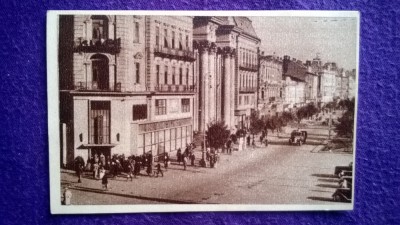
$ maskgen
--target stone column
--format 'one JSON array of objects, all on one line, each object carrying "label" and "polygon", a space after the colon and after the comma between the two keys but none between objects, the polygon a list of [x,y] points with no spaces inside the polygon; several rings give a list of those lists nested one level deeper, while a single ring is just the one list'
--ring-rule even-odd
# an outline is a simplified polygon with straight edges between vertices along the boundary
[{"label": "stone column", "polygon": [[231,53],[230,62],[231,69],[230,72],[230,78],[231,76],[230,83],[230,95],[231,93],[230,100],[230,106],[231,104],[230,113],[230,127],[233,128],[235,123],[235,118],[234,114],[235,110],[235,100],[237,93],[235,90],[235,80],[237,79],[236,68],[235,52],[234,50],[232,55]]},{"label": "stone column", "polygon": [[216,76],[215,65],[216,53],[215,48],[210,48],[209,51],[209,59],[208,57],[209,62],[208,67],[209,65],[208,72],[208,83],[209,83],[208,87],[208,91],[209,95],[207,99],[208,101],[208,106],[207,104],[208,110],[208,121],[210,122],[215,120],[216,118]]},{"label": "stone column", "polygon": [[202,90],[201,103],[202,107],[201,120],[201,125],[200,130],[205,131],[207,125],[209,120],[208,121],[208,117],[209,93],[209,81],[208,76],[209,78],[208,65],[208,61],[209,63],[208,56],[208,48],[207,48],[200,50],[201,66],[200,64],[201,70],[201,74],[199,74],[202,78]]},{"label": "stone column", "polygon": [[231,111],[233,107],[233,105],[231,105],[231,99],[234,97],[231,86],[232,84],[231,80],[232,80],[231,63],[231,58],[229,52],[228,54],[224,54],[224,74],[222,82],[223,82],[224,86],[224,94],[223,92],[224,98],[224,103],[223,101],[224,107],[224,118],[223,118],[228,128],[231,128]]}]

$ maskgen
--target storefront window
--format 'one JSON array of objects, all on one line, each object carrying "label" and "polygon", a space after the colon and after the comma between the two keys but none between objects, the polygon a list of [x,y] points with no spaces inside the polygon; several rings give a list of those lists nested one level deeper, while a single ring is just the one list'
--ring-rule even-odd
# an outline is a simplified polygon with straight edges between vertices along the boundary
[{"label": "storefront window", "polygon": [[166,152],[170,152],[171,150],[170,146],[171,146],[170,132],[169,130],[165,130],[165,150]]},{"label": "storefront window", "polygon": [[140,154],[144,153],[144,139],[143,134],[139,134],[138,137],[137,143],[139,144],[137,144],[138,150],[138,154]]},{"label": "storefront window", "polygon": [[177,150],[176,149],[176,128],[172,128],[171,130],[170,128],[171,136],[171,141],[172,139],[171,144],[171,151]]},{"label": "storefront window", "polygon": [[145,136],[145,153],[147,153],[151,152],[152,140],[152,133],[146,133]]}]

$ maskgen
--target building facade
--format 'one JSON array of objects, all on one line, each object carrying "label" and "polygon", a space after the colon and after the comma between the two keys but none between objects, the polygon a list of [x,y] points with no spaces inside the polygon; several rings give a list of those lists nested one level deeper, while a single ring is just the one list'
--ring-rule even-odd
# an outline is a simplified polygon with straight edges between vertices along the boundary
[{"label": "building facade", "polygon": [[258,65],[258,47],[260,40],[255,33],[254,29],[251,24],[251,20],[245,17],[194,17],[193,36],[197,58],[195,66],[195,73],[198,78],[198,94],[196,102],[198,109],[198,124],[196,129],[203,132],[211,122],[218,120],[223,120],[232,132],[244,124],[249,118],[252,109],[255,109],[257,87]]},{"label": "building facade", "polygon": [[337,69],[336,63],[332,63],[328,62],[323,66],[322,71],[318,74],[321,78],[320,88],[321,98],[321,102],[324,104],[334,101],[334,98],[336,94],[336,78],[338,70]]},{"label": "building facade", "polygon": [[306,66],[302,64],[302,62],[295,59],[295,58],[291,59],[290,56],[284,56],[283,63],[283,79],[285,80],[284,87],[285,96],[284,101],[284,110],[289,110],[293,108],[297,108],[305,105],[306,101],[306,87],[307,85],[306,80],[307,74],[307,70]]},{"label": "building facade", "polygon": [[265,56],[261,55],[260,58],[260,65],[258,95],[258,108],[262,115],[274,115],[279,112],[283,112],[283,99],[284,95],[282,75],[282,59],[274,55],[269,55]]},{"label": "building facade", "polygon": [[63,165],[71,163],[76,156],[81,156],[86,159],[95,154],[103,154],[108,157],[114,154],[135,155],[150,153],[157,155],[183,148],[192,141],[194,121],[194,95],[196,90],[193,69],[195,58],[192,47],[193,29],[193,17],[141,16],[120,15],[116,16],[86,15],[60,16],[59,54],[60,104],[62,159]]}]

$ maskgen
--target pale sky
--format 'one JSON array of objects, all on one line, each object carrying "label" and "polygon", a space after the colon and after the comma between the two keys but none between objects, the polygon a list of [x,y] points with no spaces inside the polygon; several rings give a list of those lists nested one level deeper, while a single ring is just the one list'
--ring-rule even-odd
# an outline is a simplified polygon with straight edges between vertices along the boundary
[{"label": "pale sky", "polygon": [[319,53],[323,62],[336,62],[339,67],[349,70],[356,68],[357,34],[357,22],[356,18],[344,18],[288,17],[248,17],[253,21],[253,25],[257,34],[261,40],[261,48],[266,55],[270,55],[274,52],[280,57],[287,55],[302,61],[311,60]]}]

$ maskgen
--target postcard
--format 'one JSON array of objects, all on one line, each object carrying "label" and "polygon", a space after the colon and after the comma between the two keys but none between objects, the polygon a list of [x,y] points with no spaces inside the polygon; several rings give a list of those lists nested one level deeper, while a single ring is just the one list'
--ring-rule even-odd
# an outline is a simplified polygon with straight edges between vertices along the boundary
[{"label": "postcard", "polygon": [[259,211],[352,210],[354,206],[354,183],[358,74],[358,63],[360,14],[354,11],[49,11],[47,17],[47,58],[50,191],[51,213],[56,214],[215,211]]}]

